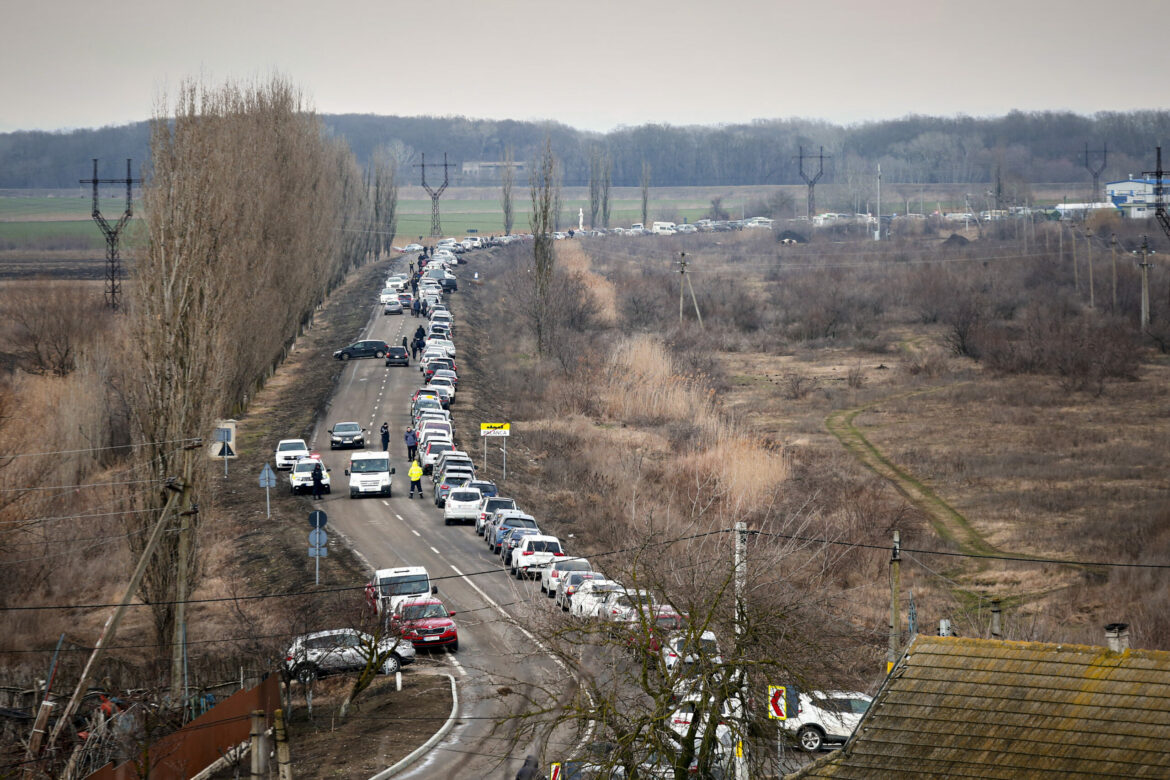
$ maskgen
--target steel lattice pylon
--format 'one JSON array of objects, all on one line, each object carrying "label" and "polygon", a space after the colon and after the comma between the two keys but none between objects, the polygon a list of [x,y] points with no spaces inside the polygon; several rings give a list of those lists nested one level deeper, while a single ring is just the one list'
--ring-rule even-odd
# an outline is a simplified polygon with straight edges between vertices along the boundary
[{"label": "steel lattice pylon", "polygon": [[[439,200],[449,183],[447,154],[444,152],[444,162],[442,166],[444,174],[443,184],[436,190],[427,184],[425,172],[426,171],[425,152],[422,156],[422,163],[413,167],[421,167],[421,186],[425,189],[432,199],[432,206],[431,237],[440,237],[442,234],[439,205]],[[435,164],[430,167],[440,167]]]},{"label": "steel lattice pylon", "polygon": [[[119,256],[118,243],[121,232],[132,216],[132,186],[142,181],[131,177],[131,159],[126,159],[126,177],[122,179],[98,179],[98,158],[93,158],[93,178],[89,180],[80,180],[80,184],[92,184],[92,209],[91,216],[101,229],[106,239],[106,271],[105,300],[108,307],[116,312],[120,307],[122,270]],[[101,213],[99,207],[99,184],[126,184],[126,205],[122,215],[112,227]]]}]

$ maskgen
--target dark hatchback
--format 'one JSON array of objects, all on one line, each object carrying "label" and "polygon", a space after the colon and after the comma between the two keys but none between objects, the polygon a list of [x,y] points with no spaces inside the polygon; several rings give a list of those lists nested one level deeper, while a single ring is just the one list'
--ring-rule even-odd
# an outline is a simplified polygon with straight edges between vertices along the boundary
[{"label": "dark hatchback", "polygon": [[386,352],[385,363],[386,366],[410,366],[409,353],[405,347],[397,346],[390,346]]},{"label": "dark hatchback", "polygon": [[382,340],[361,340],[333,352],[333,358],[345,361],[354,358],[383,358],[389,350],[389,346]]}]

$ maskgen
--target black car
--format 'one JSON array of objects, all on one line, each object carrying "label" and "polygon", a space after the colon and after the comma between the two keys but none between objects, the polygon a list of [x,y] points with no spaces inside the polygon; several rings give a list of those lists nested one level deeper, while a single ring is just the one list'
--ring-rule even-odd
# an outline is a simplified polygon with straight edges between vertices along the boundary
[{"label": "black car", "polygon": [[405,347],[397,346],[390,346],[386,352],[385,361],[385,366],[409,366],[409,355],[408,351]]},{"label": "black car", "polygon": [[342,422],[334,425],[330,432],[330,449],[348,448],[352,447],[359,448],[364,448],[364,436],[366,432],[358,422]]},{"label": "black car", "polygon": [[354,358],[383,358],[389,350],[389,346],[383,340],[361,340],[334,352],[332,357],[344,361]]}]

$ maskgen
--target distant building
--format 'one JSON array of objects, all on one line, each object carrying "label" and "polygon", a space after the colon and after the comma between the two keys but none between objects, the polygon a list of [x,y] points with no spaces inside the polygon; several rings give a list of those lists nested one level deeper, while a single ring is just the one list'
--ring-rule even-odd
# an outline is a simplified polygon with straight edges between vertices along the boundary
[{"label": "distant building", "polygon": [[[461,165],[462,183],[466,185],[485,184],[499,184],[502,170],[508,163],[501,161],[464,161]],[[518,182],[526,173],[527,169],[526,162],[517,160],[511,163]]]},{"label": "distant building", "polygon": [[1170,652],[1129,649],[1126,624],[1112,624],[1105,629],[1109,647],[917,635],[884,682],[844,748],[788,776],[788,780],[863,778],[870,780],[918,780],[925,778],[1050,778],[1060,780],[1083,778],[1164,778],[1170,775]]},{"label": "distant building", "polygon": [[[1154,193],[1156,182],[1151,179],[1131,179],[1116,182],[1106,183],[1105,188],[1106,196],[1113,205],[1117,207],[1125,218],[1142,219],[1153,217],[1155,212],[1155,198]],[[1164,181],[1164,187],[1169,186]]]}]

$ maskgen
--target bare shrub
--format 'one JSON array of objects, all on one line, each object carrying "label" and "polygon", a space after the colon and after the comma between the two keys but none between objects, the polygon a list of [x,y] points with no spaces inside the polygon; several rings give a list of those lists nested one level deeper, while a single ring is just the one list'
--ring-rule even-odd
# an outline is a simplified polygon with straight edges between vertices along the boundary
[{"label": "bare shrub", "polygon": [[860,389],[866,384],[866,378],[860,360],[849,369],[847,375],[847,385],[853,389]]},{"label": "bare shrub", "polygon": [[7,289],[3,311],[11,333],[12,351],[16,354],[21,368],[31,373],[63,376],[75,370],[79,355],[90,346],[102,331],[107,314],[100,295],[93,286],[44,281],[16,285]]},{"label": "bare shrub", "polygon": [[938,348],[912,351],[906,354],[902,361],[902,368],[912,376],[920,376],[933,379],[941,376],[947,373],[949,369],[945,355]]},{"label": "bare shrub", "polygon": [[781,381],[781,386],[784,392],[785,399],[793,400],[800,400],[805,398],[815,390],[818,383],[814,378],[798,373],[793,373],[785,374]]}]

